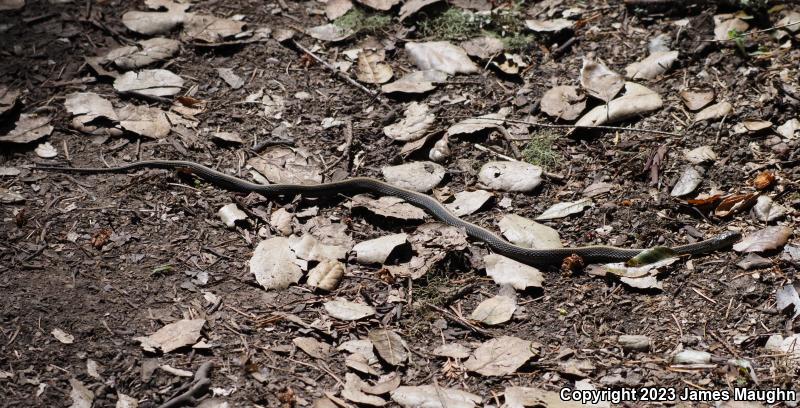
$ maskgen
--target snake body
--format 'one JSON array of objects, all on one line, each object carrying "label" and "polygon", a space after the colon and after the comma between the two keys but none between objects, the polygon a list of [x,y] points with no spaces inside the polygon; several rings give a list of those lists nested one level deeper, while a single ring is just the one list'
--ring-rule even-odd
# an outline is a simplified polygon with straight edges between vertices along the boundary
[{"label": "snake body", "polygon": [[[464,229],[469,237],[484,242],[496,253],[533,266],[560,265],[563,260],[573,255],[577,255],[587,262],[620,262],[628,260],[641,253],[644,249],[623,248],[610,246],[587,246],[566,248],[532,249],[515,245],[501,238],[484,228],[455,216],[444,206],[431,196],[395,186],[376,179],[360,177],[313,185],[285,184],[262,185],[250,182],[218,171],[197,163],[186,161],[151,160],[136,162],[117,167],[103,168],[84,168],[45,166],[32,167],[39,170],[86,173],[119,173],[139,169],[186,169],[201,178],[217,186],[233,191],[245,193],[254,192],[268,197],[300,195],[310,197],[321,197],[339,194],[373,193],[398,197],[424,210],[441,222]],[[677,246],[670,248],[678,255],[696,255],[715,251],[729,246],[742,236],[736,232],[726,232],[715,237],[695,243]]]}]

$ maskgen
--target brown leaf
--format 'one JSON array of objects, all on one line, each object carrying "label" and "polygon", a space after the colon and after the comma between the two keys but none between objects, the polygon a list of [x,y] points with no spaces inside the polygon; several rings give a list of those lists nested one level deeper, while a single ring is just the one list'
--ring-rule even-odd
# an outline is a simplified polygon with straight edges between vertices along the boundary
[{"label": "brown leaf", "polygon": [[726,217],[742,211],[748,208],[754,204],[758,195],[757,193],[749,193],[745,194],[734,194],[724,197],[715,210],[715,215],[718,217]]},{"label": "brown leaf", "polygon": [[357,77],[360,81],[373,84],[382,84],[387,82],[393,77],[393,69],[387,64],[383,63],[385,56],[385,51],[362,50],[358,56],[358,64]]},{"label": "brown leaf", "polygon": [[785,245],[793,231],[792,228],[784,226],[770,226],[747,235],[739,242],[733,246],[734,250],[740,252],[760,252],[767,251],[779,248]]},{"label": "brown leaf", "polygon": [[395,331],[384,329],[376,329],[370,331],[368,335],[380,357],[389,364],[395,366],[402,365],[408,358],[408,353],[406,345],[402,338]]},{"label": "brown leaf", "polygon": [[755,178],[753,182],[754,187],[759,190],[763,190],[769,187],[774,183],[776,178],[774,173],[770,171],[766,171],[758,174]]}]

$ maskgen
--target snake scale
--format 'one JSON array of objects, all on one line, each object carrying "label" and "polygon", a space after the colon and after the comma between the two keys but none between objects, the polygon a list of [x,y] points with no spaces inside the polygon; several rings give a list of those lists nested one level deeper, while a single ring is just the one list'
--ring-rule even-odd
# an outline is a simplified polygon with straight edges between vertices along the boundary
[{"label": "snake scale", "polygon": [[[402,188],[371,178],[353,178],[332,182],[312,185],[280,184],[265,185],[253,183],[218,171],[197,163],[187,161],[150,160],[136,162],[117,167],[101,168],[87,168],[40,166],[31,168],[38,170],[85,173],[119,173],[139,169],[185,169],[216,186],[243,193],[254,192],[268,197],[301,195],[311,197],[321,197],[339,194],[350,194],[367,192],[398,197],[424,210],[440,221],[453,226],[464,229],[469,237],[484,242],[496,253],[533,266],[559,265],[569,256],[578,255],[586,262],[620,262],[628,260],[641,253],[644,249],[623,248],[610,246],[586,246],[566,248],[540,249],[531,249],[515,245],[499,237],[485,228],[461,219],[450,212],[446,207],[430,196]],[[725,232],[715,237],[695,243],[677,246],[670,248],[678,255],[697,255],[715,251],[729,246],[742,236],[736,232]]]}]

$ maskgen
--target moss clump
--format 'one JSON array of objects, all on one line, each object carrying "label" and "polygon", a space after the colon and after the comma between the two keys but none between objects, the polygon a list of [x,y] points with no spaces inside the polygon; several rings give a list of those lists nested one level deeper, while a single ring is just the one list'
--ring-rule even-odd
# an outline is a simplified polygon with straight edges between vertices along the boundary
[{"label": "moss clump", "polygon": [[333,24],[342,29],[348,31],[352,31],[355,33],[366,32],[375,33],[390,24],[392,17],[386,14],[367,12],[358,7],[355,7],[334,21]]},{"label": "moss clump", "polygon": [[554,148],[554,142],[559,136],[553,131],[545,129],[538,132],[534,133],[522,152],[523,157],[526,162],[548,169],[553,169],[557,167],[562,160],[561,156]]},{"label": "moss clump", "polygon": [[462,40],[472,38],[480,33],[482,25],[488,21],[488,18],[479,16],[474,13],[456,7],[452,7],[435,17],[424,19],[418,22],[418,30],[422,36],[446,40]]}]

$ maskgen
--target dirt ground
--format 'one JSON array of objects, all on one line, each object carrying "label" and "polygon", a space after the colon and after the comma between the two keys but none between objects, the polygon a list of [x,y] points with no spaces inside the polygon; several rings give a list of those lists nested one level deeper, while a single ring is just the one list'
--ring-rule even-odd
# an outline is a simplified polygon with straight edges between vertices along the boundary
[{"label": "dirt ground", "polygon": [[[324,174],[327,179],[363,176],[382,178],[381,167],[428,158],[426,153],[401,156],[402,145],[383,134],[384,125],[397,121],[409,101],[428,101],[437,109],[432,135],[463,119],[511,108],[510,119],[563,124],[540,112],[541,96],[555,85],[577,85],[583,57],[593,52],[618,72],[647,55],[647,41],[664,32],[681,55],[673,68],[656,80],[640,81],[663,97],[663,108],[618,124],[681,134],[677,136],[641,132],[544,130],[522,124],[507,124],[512,135],[553,135],[551,149],[558,157],[545,169],[551,174],[534,193],[495,192],[494,204],[464,218],[494,230],[505,213],[534,218],[555,203],[580,199],[584,188],[599,180],[618,186],[580,214],[542,222],[558,231],[565,246],[604,244],[628,247],[687,244],[729,230],[749,233],[773,224],[795,229],[800,203],[797,139],[782,139],[772,131],[735,133],[732,127],[746,120],[766,120],[777,126],[798,117],[798,40],[784,47],[767,32],[746,37],[734,46],[702,41],[713,36],[712,14],[739,11],[739,7],[709,4],[667,9],[612,1],[562,1],[555,9],[582,8],[581,23],[568,37],[537,36],[519,52],[530,59],[530,66],[521,76],[508,76],[491,69],[452,77],[425,96],[369,96],[293,46],[273,39],[222,47],[204,47],[185,40],[176,56],[157,65],[180,75],[195,98],[208,102],[196,125],[155,140],[130,134],[100,139],[74,129],[63,102],[73,92],[95,92],[118,106],[131,102],[169,109],[165,101],[137,99],[117,92],[108,78],[97,75],[84,60],[143,37],[124,27],[120,16],[132,9],[145,10],[141,2],[30,2],[21,10],[0,12],[0,84],[23,91],[17,107],[0,121],[0,134],[8,133],[21,113],[49,114],[54,131],[43,141],[25,144],[0,143],[0,166],[22,170],[18,175],[0,177],[0,187],[23,194],[23,202],[0,204],[0,407],[71,405],[76,380],[93,394],[93,407],[117,406],[120,393],[133,397],[140,407],[159,407],[191,380],[159,368],[166,365],[193,373],[205,362],[213,363],[205,406],[309,406],[327,394],[339,395],[349,369],[344,363],[347,353],[335,347],[382,327],[398,332],[411,352],[407,362],[397,368],[382,361],[380,374],[398,371],[403,386],[434,384],[475,393],[486,406],[502,406],[504,389],[519,385],[553,392],[585,379],[598,388],[658,386],[710,390],[737,387],[798,389],[799,357],[764,349],[770,335],[800,333],[800,323],[775,308],[775,290],[797,279],[799,261],[780,249],[759,253],[769,261],[748,270],[736,265],[748,254],[731,250],[678,261],[661,274],[662,290],[641,290],[622,284],[619,279],[545,267],[543,288],[519,293],[512,320],[493,327],[467,321],[471,310],[500,290],[484,270],[485,245],[473,240],[464,251],[454,251],[421,279],[390,278],[383,266],[349,263],[340,286],[328,294],[299,283],[283,290],[264,290],[249,270],[248,262],[260,240],[277,233],[269,226],[270,213],[282,207],[295,215],[316,206],[321,217],[343,222],[355,243],[396,232],[414,233],[419,224],[371,217],[345,207],[346,198],[270,200],[255,194],[237,194],[173,171],[148,170],[124,174],[80,175],[28,170],[36,163],[96,167],[153,158],[195,161],[248,179],[244,164],[258,143],[279,138],[307,151],[327,166],[343,155],[347,126],[321,127],[325,117],[352,122],[352,143],[347,156]],[[686,166],[684,151],[711,145],[719,158],[705,167],[700,192],[751,193],[755,175],[770,170],[777,179],[764,193],[788,209],[786,217],[766,224],[746,209],[723,218],[669,194]],[[327,22],[324,2],[217,0],[193,2],[192,11],[227,17],[240,14],[251,26],[299,30]],[[471,348],[503,335],[534,341],[539,353],[511,374],[489,377],[465,370],[463,361],[436,356],[432,351],[444,343],[459,343]],[[501,133],[492,131],[451,139],[446,178],[437,188],[451,193],[475,189],[480,165],[515,153]],[[330,62],[343,60],[342,52],[367,39],[381,40],[396,76],[416,69],[404,50],[405,42],[429,39],[396,18],[377,31],[360,33],[343,43],[322,42],[297,32],[294,40]],[[166,353],[145,351],[136,339],[182,319],[206,319],[201,336],[210,347],[185,347]],[[691,88],[714,89],[717,101],[730,100],[734,110],[723,119],[692,124],[678,91]],[[322,304],[337,297],[373,305],[376,315],[349,323],[328,317]],[[284,97],[285,107],[279,120],[241,101],[259,90]],[[220,207],[235,202],[252,213],[246,223],[227,229],[216,214]],[[296,337],[311,337],[335,348],[326,358],[313,358],[292,343]],[[680,366],[670,356],[682,348],[710,352],[709,363]],[[652,343],[647,351],[623,351],[616,339],[623,334],[648,335]],[[246,82],[234,91],[216,72],[220,67],[233,68]],[[762,9],[750,22],[754,30],[773,27],[777,18]],[[209,135],[218,131],[240,133],[243,145],[214,142]],[[33,148],[46,140],[60,152],[54,159],[39,158]],[[520,18],[531,18],[537,4],[525,4]],[[552,50],[572,36],[577,40],[555,55]],[[74,338],[67,344],[52,333],[56,328]],[[747,360],[750,371],[729,361],[733,359]],[[684,19],[699,23],[682,28],[674,22]],[[510,198],[511,207],[495,205]],[[180,38],[179,28],[166,36]]]}]

